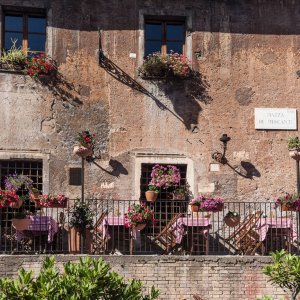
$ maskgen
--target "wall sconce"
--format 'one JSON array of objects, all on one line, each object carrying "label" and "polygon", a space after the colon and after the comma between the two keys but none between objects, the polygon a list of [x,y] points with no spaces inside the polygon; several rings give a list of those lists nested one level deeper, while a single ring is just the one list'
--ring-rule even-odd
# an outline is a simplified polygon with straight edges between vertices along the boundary
[{"label": "wall sconce", "polygon": [[231,139],[227,134],[223,134],[219,140],[223,143],[223,153],[216,151],[212,153],[212,158],[218,162],[224,164],[228,163],[227,162],[227,160],[225,156],[227,148],[227,144]]}]

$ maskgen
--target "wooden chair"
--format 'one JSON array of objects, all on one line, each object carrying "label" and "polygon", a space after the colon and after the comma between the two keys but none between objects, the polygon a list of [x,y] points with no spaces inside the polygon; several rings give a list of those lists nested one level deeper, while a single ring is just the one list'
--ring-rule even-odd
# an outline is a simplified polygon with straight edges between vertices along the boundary
[{"label": "wooden chair", "polygon": [[176,236],[174,231],[174,227],[178,219],[182,217],[182,213],[177,213],[179,214],[174,215],[170,221],[167,224],[160,232],[152,241],[154,243],[158,243],[163,248],[164,252],[164,254],[167,254],[171,252],[176,245]]},{"label": "wooden chair", "polygon": [[106,251],[106,239],[103,235],[103,223],[105,218],[108,214],[108,212],[107,210],[103,212],[97,220],[94,226],[93,236],[92,245],[92,252],[93,254],[97,254],[102,253]]},{"label": "wooden chair", "polygon": [[260,220],[263,214],[264,213],[259,211],[246,217],[244,221],[240,223],[238,227],[234,231],[225,241],[231,247],[239,254],[250,255],[254,255],[259,248],[261,248],[263,253],[263,243],[260,239],[259,233],[257,232],[256,227]]}]

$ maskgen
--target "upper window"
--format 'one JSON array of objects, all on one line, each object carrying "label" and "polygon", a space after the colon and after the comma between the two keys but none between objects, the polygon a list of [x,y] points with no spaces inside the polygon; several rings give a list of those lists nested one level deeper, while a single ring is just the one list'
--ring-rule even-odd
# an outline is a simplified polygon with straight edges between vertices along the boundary
[{"label": "upper window", "polygon": [[16,43],[16,47],[22,47],[23,49],[27,49],[32,52],[45,52],[46,32],[46,18],[44,15],[27,13],[5,13],[4,18],[4,49],[6,50],[10,49],[13,44],[13,41],[17,41]]},{"label": "upper window", "polygon": [[151,18],[147,18],[145,22],[145,56],[146,56],[155,52],[160,52],[163,54],[171,53],[169,52],[173,51],[180,54],[184,54],[185,36],[185,23],[183,19],[176,20],[172,19],[168,20],[159,20]]}]

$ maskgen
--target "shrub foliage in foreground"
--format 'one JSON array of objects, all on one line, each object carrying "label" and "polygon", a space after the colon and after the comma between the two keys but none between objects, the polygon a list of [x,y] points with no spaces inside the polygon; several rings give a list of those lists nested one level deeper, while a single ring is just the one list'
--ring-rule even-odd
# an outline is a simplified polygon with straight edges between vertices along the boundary
[{"label": "shrub foliage in foreground", "polygon": [[283,250],[279,251],[276,251],[276,253],[272,253],[273,263],[268,265],[264,268],[263,273],[269,277],[269,281],[273,284],[280,286],[284,291],[290,292],[291,300],[296,300],[297,296],[300,292],[300,256],[288,254]]},{"label": "shrub foliage in foreground", "polygon": [[54,257],[47,257],[44,261],[41,271],[35,279],[33,276],[33,271],[27,271],[21,268],[16,279],[8,278],[0,278],[0,300],[94,300],[152,300],[157,299],[159,292],[153,286],[149,295],[145,295],[142,290],[142,283],[137,280],[132,280],[125,282],[123,277],[110,270],[110,266],[101,259],[97,260],[88,257],[81,259],[78,263],[70,262],[64,265],[64,273],[60,274],[55,266],[55,262]]}]

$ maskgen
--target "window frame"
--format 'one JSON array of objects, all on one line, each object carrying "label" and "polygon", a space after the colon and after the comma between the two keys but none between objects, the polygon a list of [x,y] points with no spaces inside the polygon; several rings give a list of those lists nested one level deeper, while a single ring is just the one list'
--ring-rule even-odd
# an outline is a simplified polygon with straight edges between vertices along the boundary
[{"label": "window frame", "polygon": [[29,29],[28,18],[31,17],[40,17],[45,18],[46,22],[46,24],[45,33],[31,32],[29,33],[32,33],[40,35],[45,35],[45,50],[43,51],[33,51],[29,49],[30,52],[35,53],[44,53],[46,52],[47,30],[47,15],[45,10],[44,9],[34,8],[23,8],[7,7],[3,9],[2,26],[2,39],[1,41],[2,45],[1,49],[5,49],[5,32],[6,34],[5,25],[5,18],[7,15],[16,16],[22,16],[23,18],[22,39],[22,49],[27,50],[28,48],[28,41]]},{"label": "window frame", "polygon": [[[182,25],[183,27],[182,47],[182,54],[186,56],[186,37],[187,39],[186,30],[187,26],[186,21],[186,17],[176,16],[145,16],[144,19],[144,57],[146,57],[146,42],[149,41],[156,41],[154,40],[148,39],[147,41],[145,31],[146,24],[162,24],[162,39],[161,54],[167,54],[167,25],[169,24]],[[178,40],[174,40],[175,42],[180,41]]]}]

